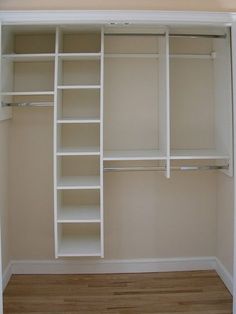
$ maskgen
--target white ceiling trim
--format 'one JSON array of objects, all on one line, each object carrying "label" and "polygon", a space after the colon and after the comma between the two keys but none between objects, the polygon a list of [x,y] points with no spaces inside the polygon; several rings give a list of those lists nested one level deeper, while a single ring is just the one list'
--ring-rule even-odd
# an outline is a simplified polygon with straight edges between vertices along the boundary
[{"label": "white ceiling trim", "polygon": [[34,10],[32,11],[0,11],[0,21],[4,24],[46,24],[57,24],[61,23],[72,24],[97,24],[122,23],[157,24],[189,24],[193,25],[197,24],[208,25],[229,25],[234,21],[236,21],[236,13],[199,12],[187,11],[158,11],[154,10],[150,11],[136,10],[71,10],[53,10],[47,11],[43,10]]}]

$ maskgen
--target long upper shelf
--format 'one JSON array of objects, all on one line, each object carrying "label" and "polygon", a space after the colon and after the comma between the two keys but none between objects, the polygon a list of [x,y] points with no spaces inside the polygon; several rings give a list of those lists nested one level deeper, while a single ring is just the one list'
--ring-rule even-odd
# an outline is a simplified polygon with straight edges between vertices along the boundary
[{"label": "long upper shelf", "polygon": [[[103,161],[118,161],[153,160],[164,160],[168,158],[165,153],[158,150],[115,150],[111,151],[104,151],[104,156]],[[212,149],[212,150],[205,149],[207,150],[199,149],[194,149],[192,150],[172,150],[170,154],[169,158],[173,160],[191,160],[195,159],[196,160],[203,159],[208,160],[213,159],[217,160],[222,159],[229,159],[229,155]]]}]

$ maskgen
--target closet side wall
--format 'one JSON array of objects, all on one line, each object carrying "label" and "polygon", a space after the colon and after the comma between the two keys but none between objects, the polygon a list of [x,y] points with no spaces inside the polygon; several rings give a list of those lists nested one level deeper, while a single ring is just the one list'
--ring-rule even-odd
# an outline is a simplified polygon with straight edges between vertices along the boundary
[{"label": "closet side wall", "polygon": [[2,255],[2,262],[3,274],[6,269],[11,259],[11,252],[10,241],[11,237],[10,232],[9,210],[8,197],[9,193],[8,191],[9,173],[8,168],[9,170],[9,127],[10,121],[0,122],[0,145],[1,149],[0,160],[0,207],[1,219]]}]

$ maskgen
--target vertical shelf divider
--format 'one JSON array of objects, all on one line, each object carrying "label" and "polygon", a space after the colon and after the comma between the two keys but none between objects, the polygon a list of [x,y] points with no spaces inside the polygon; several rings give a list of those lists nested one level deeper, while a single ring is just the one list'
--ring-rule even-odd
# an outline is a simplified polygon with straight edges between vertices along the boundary
[{"label": "vertical shelf divider", "polygon": [[170,60],[169,43],[169,32],[167,29],[165,39],[166,49],[165,47],[166,62],[166,105],[167,121],[166,125],[167,131],[166,129],[167,135],[167,150],[166,173],[166,177],[169,178],[170,178],[170,172],[171,168],[170,161],[170,144],[171,146],[170,139],[170,129],[171,125],[170,120],[170,68],[169,64]]},{"label": "vertical shelf divider", "polygon": [[170,93],[169,89],[170,85],[169,80],[169,34],[168,29],[165,29],[165,36],[159,38],[159,43],[160,47],[159,58],[159,96],[160,116],[159,120],[160,126],[160,144],[161,150],[163,150],[165,154],[166,170],[165,176],[170,179]]},{"label": "vertical shelf divider", "polygon": [[57,87],[58,83],[58,77],[59,73],[58,68],[58,61],[60,30],[58,26],[56,29],[55,51],[55,61],[54,92],[54,113],[53,138],[54,136],[53,145],[54,154],[53,158],[54,170],[53,168],[54,174],[54,227],[55,249],[55,257],[58,258],[58,227],[57,223],[58,203],[57,183],[58,181],[58,162],[57,157],[58,135],[57,125],[58,107],[58,91]]},{"label": "vertical shelf divider", "polygon": [[104,29],[102,26],[101,33],[101,50],[100,71],[100,217],[101,221],[100,226],[100,231],[101,251],[101,257],[104,258],[104,202],[103,181],[103,119],[104,113],[103,115],[104,99]]}]

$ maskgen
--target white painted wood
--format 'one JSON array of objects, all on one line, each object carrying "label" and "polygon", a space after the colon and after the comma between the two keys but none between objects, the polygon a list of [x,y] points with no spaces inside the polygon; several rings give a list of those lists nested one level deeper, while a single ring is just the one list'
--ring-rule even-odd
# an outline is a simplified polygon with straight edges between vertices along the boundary
[{"label": "white painted wood", "polygon": [[10,261],[5,270],[3,273],[2,282],[2,286],[3,292],[7,286],[7,285],[11,278],[12,274],[12,262]]},{"label": "white painted wood", "polygon": [[232,92],[231,63],[230,40],[230,32],[227,33],[227,38],[223,39],[214,39],[214,49],[216,52],[216,57],[213,62],[214,62],[214,75],[215,117],[215,127],[216,149],[220,150],[228,154],[229,166],[229,170],[222,170],[226,175],[233,176],[233,145],[232,122],[233,111],[232,104]]},{"label": "white painted wood", "polygon": [[[107,53],[106,55],[105,53],[105,58],[149,58],[153,59],[161,57],[160,56],[160,54],[155,54],[147,53],[143,54],[127,53]],[[215,58],[215,54],[213,53],[209,55],[199,54],[170,54],[170,58],[189,59],[213,59]]]},{"label": "white painted wood", "polygon": [[50,61],[54,61],[55,55],[56,54],[50,53],[44,53],[40,54],[3,54],[2,57],[3,59],[7,59],[16,62],[33,62]]},{"label": "white painted wood", "polygon": [[67,177],[63,177],[59,179],[58,178],[58,182],[57,189],[100,189],[100,180],[99,176],[69,176]]},{"label": "white painted wood", "polygon": [[68,89],[66,90],[75,89],[99,89],[102,87],[99,85],[58,85],[58,87],[56,88],[61,89]]},{"label": "white painted wood", "polygon": [[54,91],[34,91],[30,92],[24,91],[26,92],[3,92],[2,95],[5,96],[38,96],[42,95],[43,96],[52,95],[52,96],[54,95]]},{"label": "white painted wood", "polygon": [[66,118],[68,119],[63,119],[57,120],[57,123],[64,124],[68,124],[70,123],[75,124],[79,123],[77,124],[84,124],[82,123],[89,124],[93,123],[97,124],[101,122],[100,119],[94,119],[86,118],[80,119]]},{"label": "white painted wood", "polygon": [[53,178],[54,206],[54,240],[55,248],[54,246],[55,257],[58,258],[58,237],[59,239],[58,230],[57,220],[59,201],[59,196],[57,193],[57,182],[59,174],[58,173],[58,169],[60,166],[60,162],[57,157],[57,152],[59,140],[59,132],[57,128],[57,123],[56,123],[60,106],[57,105],[60,101],[60,97],[58,97],[58,88],[57,90],[59,72],[58,63],[59,40],[60,32],[59,28],[57,27],[56,31],[55,50],[55,65],[54,72],[55,70],[54,77],[54,109],[53,132]]},{"label": "white painted wood", "polygon": [[98,259],[94,260],[90,259],[68,260],[25,260],[12,261],[12,274],[61,274],[106,273],[124,273],[147,272],[156,272],[179,271],[208,270],[216,269],[216,258],[212,256],[207,256],[205,257],[161,258],[139,259],[126,259],[120,260]]},{"label": "white painted wood", "polygon": [[216,271],[232,295],[233,295],[233,277],[229,272],[218,258],[216,258]]},{"label": "white painted wood", "polygon": [[223,159],[227,160],[229,159],[229,155],[224,152],[222,152],[215,150],[209,150],[195,149],[193,150],[171,150],[171,154],[170,158],[173,160],[180,160],[203,159]]},{"label": "white painted wood", "polygon": [[[5,100],[2,94],[9,82],[9,80],[11,85],[12,83],[12,77],[11,73],[8,73],[7,68],[4,66],[2,58],[2,53],[5,44],[3,36],[3,29],[0,21],[0,121],[3,121],[11,118],[12,116],[12,109],[10,108],[3,108],[1,105],[1,103]],[[8,98],[7,100],[11,100],[11,97],[10,99]]]},{"label": "white painted wood", "polygon": [[[233,314],[235,314],[236,312],[236,177],[234,174],[234,264],[233,262],[234,267],[233,288]],[[233,87],[233,111],[235,114],[236,110],[236,58],[234,57],[232,59],[232,67]],[[235,21],[232,26],[231,31],[231,38],[232,52],[232,56],[236,55],[236,21]],[[233,152],[234,159],[233,161],[235,166],[236,162],[236,127],[235,129],[236,123],[236,116],[234,113],[233,118],[233,123],[234,127],[233,132],[233,143],[234,147]]]},{"label": "white painted wood", "polygon": [[101,57],[101,53],[59,53],[59,58],[64,61],[68,61],[85,60],[99,60]]},{"label": "white painted wood", "polygon": [[104,180],[103,176],[104,174],[103,169],[103,165],[104,143],[104,30],[102,27],[101,32],[101,51],[100,72],[100,83],[101,87],[100,94],[100,122],[101,120],[100,129],[100,187],[101,185],[100,194],[100,215],[101,219],[100,228],[100,247],[101,257],[104,258]]},{"label": "white painted wood", "polygon": [[77,148],[73,147],[63,147],[57,150],[56,156],[99,156],[100,154],[100,148],[98,147],[91,147],[87,146],[85,147],[81,147]]},{"label": "white painted wood", "polygon": [[140,160],[165,160],[166,158],[166,154],[158,150],[144,150],[140,151],[136,150],[124,151],[116,150],[118,151],[104,151],[104,155],[103,160],[106,161],[117,161]]},{"label": "white painted wood", "polygon": [[49,11],[51,10],[24,11],[20,10],[16,11],[10,10],[12,11],[0,11],[0,21],[5,24],[16,24],[20,23],[25,24],[48,24],[72,24],[76,25],[81,24],[105,24],[110,25],[116,23],[117,26],[121,26],[127,23],[134,23],[142,25],[161,25],[165,24],[176,25],[184,25],[188,24],[193,25],[230,25],[235,18],[235,14],[230,12],[226,13],[209,12],[179,11],[136,10],[57,10]]}]

